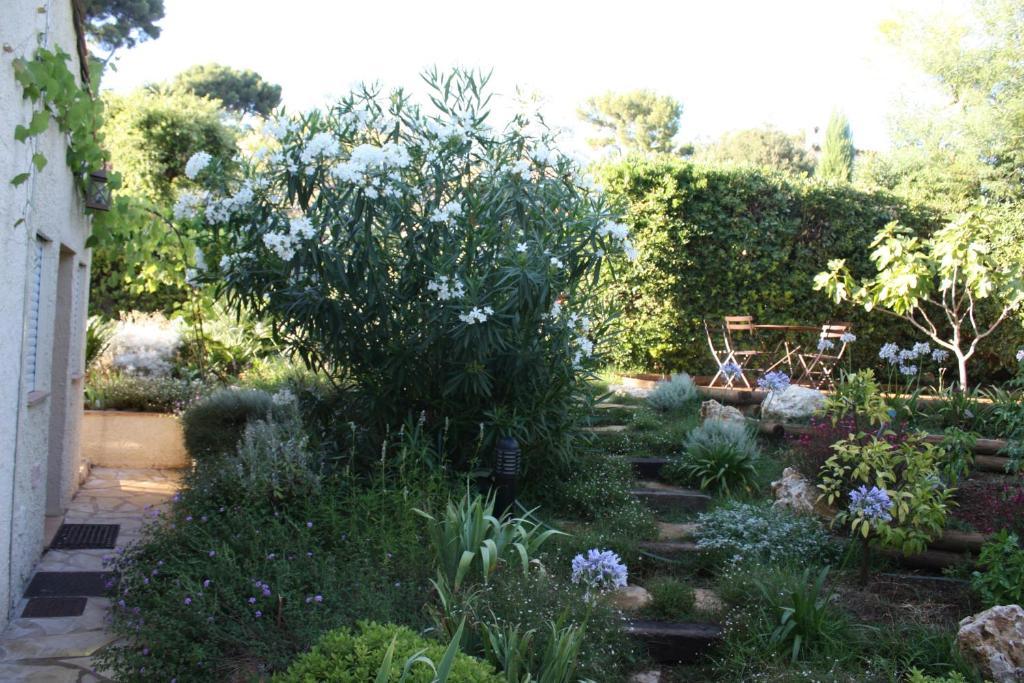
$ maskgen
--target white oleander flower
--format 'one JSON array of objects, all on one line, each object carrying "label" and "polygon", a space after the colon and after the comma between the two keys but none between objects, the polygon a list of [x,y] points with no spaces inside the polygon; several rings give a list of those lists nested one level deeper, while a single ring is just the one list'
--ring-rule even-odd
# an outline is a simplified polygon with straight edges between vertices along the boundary
[{"label": "white oleander flower", "polygon": [[471,325],[479,323],[483,323],[487,321],[488,317],[494,313],[493,309],[489,306],[481,307],[473,307],[469,312],[459,315],[459,319],[467,325]]},{"label": "white oleander flower", "polygon": [[441,275],[429,282],[427,286],[428,291],[435,291],[440,301],[446,301],[452,299],[461,299],[465,294],[465,289],[463,283],[456,278]]},{"label": "white oleander flower", "polygon": [[201,151],[195,153],[190,157],[185,166],[185,174],[189,179],[194,180],[208,165],[213,157],[207,152]]}]

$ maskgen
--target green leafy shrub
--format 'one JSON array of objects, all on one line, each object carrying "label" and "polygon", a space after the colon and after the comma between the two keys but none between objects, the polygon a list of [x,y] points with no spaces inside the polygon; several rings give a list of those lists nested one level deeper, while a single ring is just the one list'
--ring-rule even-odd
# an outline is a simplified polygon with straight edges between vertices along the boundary
[{"label": "green leafy shrub", "polygon": [[[441,662],[445,655],[445,648],[442,644],[425,639],[406,627],[394,625],[383,625],[372,622],[360,622],[355,630],[344,628],[327,632],[309,652],[299,656],[285,672],[274,677],[275,683],[303,683],[307,681],[330,681],[334,683],[364,683],[370,681],[386,682],[431,683],[437,680],[434,667],[420,658],[425,658],[435,663]],[[501,683],[507,679],[496,674],[491,664],[458,652],[455,656],[446,680],[450,683]],[[385,677],[380,676],[381,665],[390,650],[394,659]]]},{"label": "green leafy shrub", "polygon": [[233,451],[243,435],[246,425],[252,420],[265,418],[269,413],[273,404],[271,395],[263,391],[231,388],[217,391],[203,399],[192,404],[182,416],[185,446],[191,456],[197,460]]},{"label": "green leafy shrub", "polygon": [[312,368],[329,371],[361,393],[362,424],[381,442],[388,428],[422,412],[439,448],[453,461],[492,450],[500,431],[517,437],[529,462],[572,464],[574,427],[581,418],[582,381],[598,366],[604,330],[594,298],[604,256],[631,249],[626,232],[572,159],[557,152],[555,136],[540,120],[518,115],[505,126],[490,119],[487,77],[467,71],[425,74],[431,101],[421,107],[403,89],[385,93],[372,86],[358,88],[329,109],[277,120],[267,124],[272,153],[250,163],[233,163],[229,157],[206,158],[198,177],[208,190],[183,222],[203,228],[207,282],[214,283],[226,301],[272,323],[278,337]]},{"label": "green leafy shrub", "polygon": [[733,491],[751,490],[757,476],[757,462],[761,454],[756,438],[751,430],[744,423],[722,420],[707,420],[688,434],[684,442],[684,454],[671,460],[664,468],[664,476],[671,482],[696,485],[703,489],[728,494]]},{"label": "green leafy shrub", "polygon": [[946,675],[940,676],[932,676],[926,675],[918,669],[915,668],[910,670],[909,675],[907,679],[907,683],[967,683],[967,679],[960,672],[952,672]]},{"label": "green leafy shrub", "polygon": [[696,385],[690,376],[684,373],[673,375],[669,381],[659,382],[653,390],[646,397],[647,403],[656,410],[663,412],[690,410],[695,409],[700,399]]},{"label": "green leafy shrub", "polygon": [[655,619],[670,620],[681,620],[685,619],[693,614],[695,598],[693,587],[675,578],[662,576],[645,582],[645,587],[649,592],[653,599],[652,603],[644,609],[644,615]]},{"label": "green leafy shrub", "polygon": [[698,517],[699,529],[697,536],[697,546],[717,561],[737,564],[754,561],[771,564],[793,563],[797,565],[830,561],[836,557],[837,549],[835,542],[818,519],[808,516],[795,514],[790,511],[773,507],[771,503],[755,504],[732,502],[709,512],[703,513]]},{"label": "green leafy shrub", "polygon": [[751,312],[764,321],[801,323],[851,320],[859,340],[851,349],[854,365],[877,363],[876,351],[885,341],[909,342],[910,329],[877,314],[833,304],[828,298],[812,291],[813,278],[832,258],[844,258],[857,276],[872,273],[869,246],[878,230],[895,219],[925,234],[940,225],[941,217],[882,193],[864,193],[848,185],[828,185],[753,169],[705,167],[665,156],[656,158],[633,158],[608,164],[600,172],[608,198],[626,205],[626,220],[639,256],[634,263],[622,263],[620,277],[604,286],[604,298],[621,309],[620,344],[612,358],[619,366],[699,372],[714,371],[700,320]]},{"label": "green leafy shrub", "polygon": [[114,325],[112,321],[105,320],[100,316],[95,315],[89,317],[86,329],[85,360],[85,366],[88,370],[106,350],[114,333]]},{"label": "green leafy shrub", "polygon": [[978,593],[986,607],[1010,604],[1022,604],[1024,600],[1024,552],[1017,534],[1002,530],[983,546],[978,559],[979,570],[972,573],[971,582],[972,588]]},{"label": "green leafy shrub", "polygon": [[204,390],[204,385],[200,382],[171,377],[134,375],[115,373],[91,373],[87,379],[86,396],[87,408],[98,409],[170,413],[178,413],[193,402]]}]

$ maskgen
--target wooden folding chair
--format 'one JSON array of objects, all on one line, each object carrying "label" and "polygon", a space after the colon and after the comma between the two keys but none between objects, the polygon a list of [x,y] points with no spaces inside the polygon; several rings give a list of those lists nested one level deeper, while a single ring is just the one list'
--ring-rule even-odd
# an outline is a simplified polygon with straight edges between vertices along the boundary
[{"label": "wooden folding chair", "polygon": [[752,316],[724,316],[724,322],[725,338],[728,350],[733,353],[738,363],[746,370],[755,370],[751,362],[765,356],[765,351],[762,345]]},{"label": "wooden folding chair", "polygon": [[703,320],[703,325],[710,350],[718,368],[716,373],[708,385],[713,388],[719,380],[723,380],[724,386],[732,389],[738,378],[749,390],[751,386],[743,370],[743,365],[735,349],[731,347],[728,329],[723,324],[721,331],[723,344],[721,348],[716,347],[711,329],[707,321]]},{"label": "wooden folding chair", "polygon": [[835,387],[834,372],[836,367],[844,356],[847,344],[842,338],[853,329],[850,323],[842,322],[822,325],[817,345],[813,353],[799,353],[799,360],[803,370],[799,383],[805,383],[817,390],[823,387],[830,388]]}]

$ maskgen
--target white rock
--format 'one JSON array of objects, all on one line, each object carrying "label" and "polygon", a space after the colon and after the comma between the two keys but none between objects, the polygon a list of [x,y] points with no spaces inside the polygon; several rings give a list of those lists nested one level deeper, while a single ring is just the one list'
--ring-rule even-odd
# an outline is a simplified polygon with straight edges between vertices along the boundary
[{"label": "white rock", "polygon": [[725,605],[719,596],[713,591],[709,589],[699,588],[694,588],[694,608],[698,611],[710,615],[719,614],[724,611]]},{"label": "white rock", "polygon": [[637,673],[630,677],[629,683],[660,683],[661,679],[661,672],[658,670],[650,670],[652,671],[641,672]]},{"label": "white rock", "polygon": [[784,468],[781,479],[771,483],[772,493],[775,498],[774,507],[788,509],[798,513],[815,513],[819,492],[814,485],[809,482],[795,468]]},{"label": "white rock", "polygon": [[761,418],[766,419],[774,419],[782,421],[799,420],[811,417],[824,403],[824,395],[818,390],[795,385],[791,385],[782,392],[769,392],[761,405]]},{"label": "white rock", "polygon": [[985,611],[962,620],[957,636],[958,646],[966,658],[978,666],[983,677],[996,683],[1007,683],[1024,681],[1024,610],[1018,605],[994,606]]},{"label": "white rock", "polygon": [[611,604],[619,610],[630,612],[636,612],[651,604],[653,598],[647,590],[640,586],[631,585],[615,589],[610,595]]},{"label": "white rock", "polygon": [[741,412],[736,408],[732,406],[725,406],[712,399],[703,402],[701,406],[700,415],[702,420],[717,419],[727,421],[739,421],[744,422],[745,418]]}]

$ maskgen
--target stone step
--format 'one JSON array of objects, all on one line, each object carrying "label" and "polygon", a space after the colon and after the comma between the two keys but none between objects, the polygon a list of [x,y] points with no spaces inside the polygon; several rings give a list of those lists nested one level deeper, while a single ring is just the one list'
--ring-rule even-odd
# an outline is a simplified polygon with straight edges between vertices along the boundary
[{"label": "stone step", "polygon": [[631,489],[631,493],[647,505],[654,511],[660,513],[691,512],[697,512],[706,510],[712,499],[709,495],[697,490],[673,487],[656,482],[640,481],[638,487]]},{"label": "stone step", "polygon": [[656,480],[661,479],[661,472],[668,459],[663,457],[631,457],[627,459],[634,473],[638,478]]},{"label": "stone step", "polygon": [[656,525],[658,532],[658,541],[679,541],[695,537],[701,526],[696,523],[672,523],[657,521]]},{"label": "stone step", "polygon": [[636,405],[616,403],[598,403],[593,406],[597,409],[608,410],[616,409],[620,410],[633,411],[637,409]]},{"label": "stone step", "polygon": [[693,542],[679,541],[645,541],[639,543],[638,546],[641,550],[657,557],[674,560],[689,555],[695,554],[699,552],[697,545]]},{"label": "stone step", "polygon": [[629,620],[625,631],[644,643],[650,657],[655,661],[661,663],[690,663],[697,662],[718,644],[723,639],[723,628],[716,623],[690,622],[673,623],[644,620]]},{"label": "stone step", "polygon": [[604,425],[600,426],[583,427],[583,432],[584,431],[596,434],[609,434],[620,433],[629,428],[625,425]]}]

